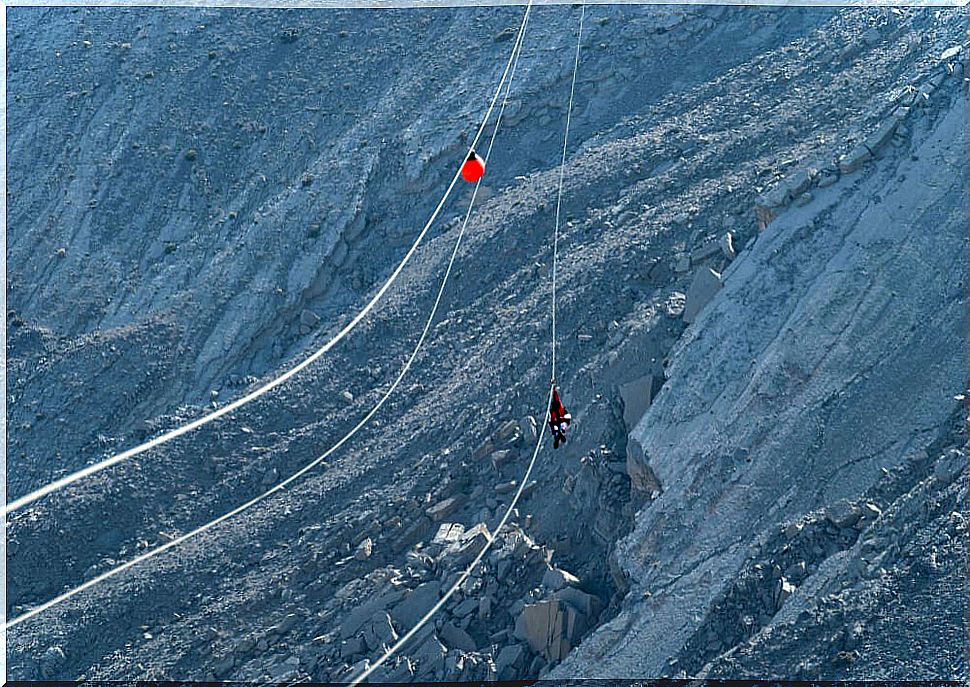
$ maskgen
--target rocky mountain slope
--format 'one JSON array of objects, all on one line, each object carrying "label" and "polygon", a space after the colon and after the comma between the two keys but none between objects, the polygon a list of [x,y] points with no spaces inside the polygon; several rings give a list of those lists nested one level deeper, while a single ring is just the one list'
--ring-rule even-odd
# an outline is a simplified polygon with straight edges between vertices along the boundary
[{"label": "rocky mountain slope", "polygon": [[[392,680],[662,676],[853,678],[967,678],[964,635],[966,535],[965,352],[967,10],[596,7],[587,15],[565,185],[560,300],[562,387],[577,422],[564,450],[546,449],[510,527],[442,616],[375,677]],[[521,7],[408,11],[11,10],[8,30],[8,493],[16,495],[231,398],[332,335],[394,267],[438,199],[504,65]],[[578,7],[535,9],[506,119],[433,333],[400,392],[364,432],[314,474],[259,508],[9,631],[7,669],[14,678],[346,679],[410,626],[490,536],[526,466],[548,379],[550,239]],[[322,453],[369,409],[405,360],[431,305],[469,193],[464,188],[385,302],[327,360],[239,413],[14,514],[8,524],[8,618],[236,506]]]}]

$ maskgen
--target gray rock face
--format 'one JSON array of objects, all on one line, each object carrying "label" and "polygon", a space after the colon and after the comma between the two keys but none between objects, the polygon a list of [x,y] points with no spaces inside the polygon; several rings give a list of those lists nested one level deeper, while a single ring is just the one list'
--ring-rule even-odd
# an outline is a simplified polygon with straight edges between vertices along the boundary
[{"label": "gray rock face", "polygon": [[[545,446],[507,531],[437,617],[371,679],[387,683],[553,677],[658,676],[861,679],[965,677],[966,480],[952,396],[966,385],[955,342],[965,337],[965,123],[945,114],[965,92],[965,49],[936,64],[942,50],[965,41],[966,11],[634,6],[588,5],[562,206],[559,373],[575,423],[567,445],[554,453]],[[502,69],[522,6],[370,11],[131,10],[13,8],[8,11],[8,487],[12,495],[198,416],[211,403],[227,403],[335,333],[390,273],[437,202]],[[7,633],[11,677],[97,681],[137,674],[203,680],[347,681],[431,607],[491,535],[474,524],[495,524],[521,480],[548,384],[550,200],[556,196],[577,6],[536,9],[495,151],[433,328],[406,379],[368,426],[317,469],[248,513]],[[401,279],[343,345],[259,402],[20,514],[8,522],[8,618],[243,502],[323,452],[362,417],[408,358],[453,247],[470,187],[461,182]],[[664,389],[626,422],[615,389],[648,374]],[[720,295],[693,301],[689,328],[682,319],[692,278],[710,266],[722,274]],[[861,141],[878,151],[846,178],[832,160]],[[528,614],[536,646],[515,636],[516,621]],[[548,579],[551,566],[577,573],[584,585]],[[879,130],[890,111],[898,124],[890,136]],[[826,517],[844,498],[850,517]],[[883,39],[861,40],[876,25]]]},{"label": "gray rock face", "polygon": [[[639,512],[635,531],[619,545],[619,558],[634,585],[618,618],[593,633],[552,675],[663,674],[681,645],[705,640],[691,618],[715,617],[723,580],[735,580],[763,533],[779,533],[784,524],[824,504],[853,502],[914,452],[929,445],[952,410],[952,390],[964,388],[966,360],[957,348],[942,349],[931,342],[963,339],[967,309],[959,278],[968,263],[964,196],[965,157],[952,151],[967,129],[965,105],[943,110],[911,159],[874,162],[855,187],[831,187],[811,205],[785,211],[765,230],[746,256],[733,263],[718,300],[708,305],[703,327],[690,329],[671,353],[666,392],[655,401],[630,437],[650,456],[650,465],[663,485],[663,495]],[[816,543],[808,551],[839,571],[834,544]],[[857,508],[839,506],[833,523],[865,523]],[[785,608],[812,594],[789,593],[782,583]],[[937,644],[933,654],[937,667],[950,660],[945,646]],[[743,447],[748,458],[738,463],[724,459]],[[893,634],[882,634],[876,642],[893,644]],[[944,483],[956,471],[940,467]],[[941,604],[955,602],[941,587]],[[857,536],[837,528],[832,537]],[[821,675],[834,670],[827,661]],[[892,663],[881,653],[883,667]],[[792,531],[796,541],[806,534]]]}]

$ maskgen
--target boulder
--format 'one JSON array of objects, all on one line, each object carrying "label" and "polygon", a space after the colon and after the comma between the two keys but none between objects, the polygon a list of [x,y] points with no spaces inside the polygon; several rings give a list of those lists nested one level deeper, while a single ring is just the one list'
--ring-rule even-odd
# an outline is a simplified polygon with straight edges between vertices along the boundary
[{"label": "boulder", "polygon": [[495,673],[491,661],[479,654],[469,653],[458,651],[450,651],[445,660],[445,672],[444,679],[454,684],[466,684],[481,683],[495,680]]},{"label": "boulder", "polygon": [[602,604],[598,597],[571,586],[567,586],[554,593],[553,598],[563,601],[572,607],[584,617],[589,620],[595,620],[602,609]]},{"label": "boulder", "polygon": [[371,664],[368,659],[365,658],[352,665],[340,674],[338,680],[340,682],[349,682],[355,678],[361,673],[369,668]]},{"label": "boulder", "polygon": [[526,483],[522,490],[521,499],[526,499],[534,493],[538,486],[538,480],[531,480],[527,483]]},{"label": "boulder", "polygon": [[784,577],[781,577],[776,584],[775,599],[775,608],[781,608],[787,600],[795,591],[796,587],[792,584]]},{"label": "boulder", "polygon": [[791,199],[789,187],[786,183],[779,183],[768,191],[758,196],[755,202],[757,208],[773,210],[787,206]]},{"label": "boulder", "polygon": [[656,33],[662,33],[669,32],[687,21],[687,15],[685,11],[679,10],[667,12],[659,16],[656,20]]},{"label": "boulder", "polygon": [[364,653],[366,646],[363,638],[359,637],[352,637],[341,644],[340,655],[343,660],[350,660],[359,655]]},{"label": "boulder", "polygon": [[860,144],[850,152],[842,156],[839,161],[839,169],[844,174],[852,173],[862,167],[872,157],[871,152],[864,144]]},{"label": "boulder", "polygon": [[897,128],[898,122],[895,118],[891,118],[886,121],[869,136],[865,141],[865,145],[869,150],[873,155],[890,142]]},{"label": "boulder", "polygon": [[491,454],[495,447],[491,439],[487,439],[472,453],[472,460],[476,461],[480,460]]},{"label": "boulder", "polygon": [[340,639],[348,639],[357,633],[364,624],[373,618],[375,614],[395,604],[404,597],[404,592],[400,590],[392,590],[380,596],[374,597],[357,607],[346,616],[340,628]]},{"label": "boulder", "polygon": [[736,256],[736,252],[733,243],[733,236],[731,232],[727,232],[722,235],[719,241],[719,246],[724,256],[730,260],[733,260]]},{"label": "boulder", "polygon": [[382,611],[374,615],[369,625],[364,629],[363,638],[369,651],[375,652],[381,649],[385,646],[390,646],[398,639],[398,635],[392,623],[390,615],[386,611]]},{"label": "boulder", "polygon": [[414,679],[415,667],[411,660],[407,657],[403,655],[397,662],[395,666],[391,668],[387,668],[387,663],[383,666],[386,670],[385,677],[382,681],[388,684],[402,684],[412,682]]},{"label": "boulder", "polygon": [[[213,674],[218,677],[224,675],[234,667],[235,663],[234,655],[230,654],[221,659],[217,660],[213,667]],[[51,675],[44,674],[45,667],[42,664],[42,673],[45,678],[49,678],[53,676]]]},{"label": "boulder", "polygon": [[510,680],[521,676],[522,671],[524,670],[527,656],[525,647],[519,644],[508,646],[504,646],[495,658],[495,669],[499,680]]},{"label": "boulder", "polygon": [[477,645],[473,638],[464,630],[449,622],[442,624],[440,632],[440,636],[446,646],[453,649],[459,649],[468,652],[473,652],[477,650]]},{"label": "boulder", "polygon": [[652,496],[661,492],[661,486],[652,469],[649,465],[648,460],[639,442],[631,436],[627,443],[627,473],[631,481],[631,486],[638,491]]},{"label": "boulder", "polygon": [[651,404],[653,396],[654,380],[653,375],[648,374],[622,385],[619,389],[621,398],[623,402],[623,418],[628,432],[632,430]]},{"label": "boulder", "polygon": [[445,553],[448,558],[447,563],[447,568],[462,568],[468,565],[479,553],[485,547],[491,536],[486,525],[480,523],[466,533],[456,542],[449,546]]},{"label": "boulder", "polygon": [[786,539],[791,540],[798,536],[802,532],[804,525],[802,522],[796,521],[795,522],[791,522],[785,525],[783,529],[783,533]]},{"label": "boulder", "polygon": [[318,315],[311,310],[307,309],[301,310],[300,319],[300,325],[312,328],[318,325],[321,319]]},{"label": "boulder", "polygon": [[[55,645],[47,648],[40,658],[40,668],[42,676],[46,679],[50,679],[56,676],[66,662],[66,656],[63,650],[60,646]],[[232,667],[231,663],[226,670]],[[232,656],[228,657],[232,662]]]},{"label": "boulder", "polygon": [[459,500],[455,497],[449,497],[427,509],[426,514],[435,522],[439,522],[454,513],[457,509],[459,505]]},{"label": "boulder", "polygon": [[466,599],[457,605],[452,612],[452,615],[457,618],[464,618],[479,608],[479,599],[476,597],[471,597]]},{"label": "boulder", "polygon": [[542,582],[543,585],[553,591],[557,591],[568,586],[574,586],[579,584],[579,579],[570,573],[566,571],[556,568],[551,568],[543,575]]},{"label": "boulder", "polygon": [[817,184],[818,188],[824,188],[835,184],[839,178],[839,174],[838,170],[835,169],[831,170],[825,170],[819,176]]},{"label": "boulder", "polygon": [[500,442],[507,442],[515,437],[518,427],[518,423],[514,420],[509,420],[504,423],[495,431],[495,436]]},{"label": "boulder", "polygon": [[349,253],[349,247],[347,243],[340,239],[336,244],[331,255],[331,262],[334,266],[339,267],[343,265]]},{"label": "boulder", "polygon": [[957,44],[943,51],[940,56],[939,59],[940,62],[945,62],[959,56],[963,49],[963,45]]},{"label": "boulder", "polygon": [[496,484],[495,489],[496,493],[501,494],[508,494],[515,491],[518,485],[517,480],[512,480],[507,482]]},{"label": "boulder", "polygon": [[792,564],[784,572],[784,577],[789,579],[802,578],[807,574],[807,563],[803,560]]},{"label": "boulder", "polygon": [[272,666],[268,672],[272,682],[277,684],[287,682],[295,678],[299,670],[300,664],[300,660],[298,656],[290,656],[285,660]]},{"label": "boulder", "polygon": [[495,599],[491,596],[486,594],[479,598],[478,609],[478,618],[482,621],[488,619],[491,615],[491,611],[495,604]]},{"label": "boulder", "polygon": [[872,27],[863,32],[861,38],[864,44],[869,47],[872,47],[880,43],[882,39],[882,34],[878,27]]},{"label": "boulder", "polygon": [[422,538],[429,532],[432,525],[431,520],[423,515],[415,519],[415,521],[399,536],[395,536],[391,542],[391,548],[395,553],[399,553],[409,546],[411,542]]},{"label": "boulder", "polygon": [[807,192],[811,187],[813,181],[818,174],[818,170],[814,168],[807,168],[799,171],[790,176],[786,181],[790,199],[794,199]]},{"label": "boulder", "polygon": [[357,547],[354,555],[355,559],[363,561],[369,558],[373,552],[373,541],[370,537],[366,537]]},{"label": "boulder", "polygon": [[233,651],[236,654],[245,656],[252,652],[256,645],[256,640],[251,636],[247,636],[238,641],[235,645]]},{"label": "boulder", "polygon": [[955,480],[965,468],[967,464],[967,460],[965,454],[957,448],[953,448],[946,452],[935,464],[933,473],[935,480],[942,484],[947,485]]},{"label": "boulder", "polygon": [[665,302],[664,308],[667,315],[672,318],[680,317],[684,312],[686,301],[686,295],[680,292],[674,291],[668,297]]},{"label": "boulder", "polygon": [[720,249],[719,241],[716,239],[712,239],[706,241],[697,247],[691,252],[690,259],[692,264],[698,263],[718,253]]},{"label": "boulder", "polygon": [[461,538],[461,542],[475,541],[481,544],[485,543],[492,538],[492,536],[486,524],[482,523],[478,523],[463,534]]},{"label": "boulder", "polygon": [[447,654],[447,650],[436,635],[432,633],[411,652],[411,658],[415,661],[414,673],[415,677],[423,679],[435,676],[443,676],[445,658]]},{"label": "boulder", "polygon": [[587,627],[587,620],[574,608],[562,600],[556,598],[526,605],[518,615],[515,626],[515,636],[529,644],[533,651],[541,655],[548,661],[561,661],[576,644]]},{"label": "boulder", "polygon": [[442,545],[446,546],[459,541],[465,532],[464,526],[458,523],[442,523],[439,527],[432,540],[432,545]]},{"label": "boulder", "polygon": [[861,517],[862,513],[860,508],[846,499],[842,499],[824,509],[826,517],[835,527],[851,527],[857,523]]},{"label": "boulder", "polygon": [[684,322],[688,324],[692,323],[703,309],[714,297],[722,287],[720,274],[709,268],[704,268],[697,271],[692,282],[687,294],[683,317]]},{"label": "boulder", "polygon": [[515,454],[513,450],[509,449],[504,449],[495,451],[489,456],[494,469],[498,470],[511,461]]},{"label": "boulder", "polygon": [[289,44],[296,42],[299,39],[300,33],[299,29],[295,27],[286,27],[280,31],[279,36],[281,42]]},{"label": "boulder", "polygon": [[441,587],[440,583],[436,581],[430,581],[420,585],[409,593],[402,602],[390,610],[390,617],[397,626],[406,629],[415,626],[420,619],[438,600]]},{"label": "boulder", "polygon": [[270,629],[270,634],[283,635],[288,633],[298,625],[300,621],[300,616],[294,613],[289,613],[279,622]]},{"label": "boulder", "polygon": [[536,418],[530,415],[523,418],[519,421],[519,426],[522,436],[526,438],[527,442],[530,439],[534,441],[537,437],[537,423]]}]

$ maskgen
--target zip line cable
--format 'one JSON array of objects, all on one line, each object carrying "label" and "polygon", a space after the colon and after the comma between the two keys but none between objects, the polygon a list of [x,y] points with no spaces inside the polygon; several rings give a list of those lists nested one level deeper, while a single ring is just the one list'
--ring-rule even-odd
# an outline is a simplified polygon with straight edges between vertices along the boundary
[{"label": "zip line cable", "polygon": [[555,217],[552,278],[552,374],[553,386],[555,386],[557,363],[557,318],[556,297],[558,258],[558,246],[561,215],[561,206],[568,141],[579,60],[583,25],[586,7],[585,0],[583,0],[575,53],[573,71],[570,88],[569,103],[567,108],[563,148],[560,169]]},{"label": "zip line cable", "polygon": [[[481,179],[476,185],[435,301],[423,330],[410,356],[392,384],[370,411],[342,438],[323,454],[272,488],[213,520],[154,549],[132,559],[24,613],[5,624],[5,630],[9,630],[82,592],[174,547],[192,539],[256,505],[270,496],[280,491],[323,462],[347,442],[374,416],[400,384],[415,360],[429,332],[451,272],[481,184]],[[509,92],[508,87],[485,156],[486,162],[490,155],[502,116],[508,102]],[[514,44],[512,57],[515,62],[520,51],[525,28],[531,7],[531,1],[526,10],[518,37]],[[479,135],[484,129],[484,122]]]},{"label": "zip line cable", "polygon": [[[349,683],[348,687],[356,687],[393,656],[413,637],[421,630],[458,590],[473,572],[490,549],[503,529],[516,506],[533,471],[543,442],[545,430],[550,420],[550,409],[556,384],[552,382],[547,399],[545,419],[538,436],[537,443],[527,468],[515,494],[494,532],[488,538],[482,549],[465,569],[458,579],[424,616],[377,659]],[[556,304],[555,300],[558,253],[559,213],[563,187],[563,169],[565,164],[570,118],[573,103],[585,12],[585,0],[583,0],[581,12],[567,116],[557,200],[557,207],[553,253],[552,306],[552,356],[553,381],[555,377],[555,325]]]},{"label": "zip line cable", "polygon": [[[83,479],[175,439],[236,410],[267,393],[305,369],[330,350],[355,328],[373,308],[395,281],[414,254],[442,209],[460,177],[461,169],[460,165],[444,194],[413,244],[400,263],[363,309],[342,329],[331,339],[301,362],[255,390],[208,414],[132,448],[67,475],[10,502],[4,506],[4,515],[8,515],[35,501]],[[520,32],[494,95],[469,149],[469,154],[473,151],[483,132],[510,73],[527,16],[520,27]]]}]

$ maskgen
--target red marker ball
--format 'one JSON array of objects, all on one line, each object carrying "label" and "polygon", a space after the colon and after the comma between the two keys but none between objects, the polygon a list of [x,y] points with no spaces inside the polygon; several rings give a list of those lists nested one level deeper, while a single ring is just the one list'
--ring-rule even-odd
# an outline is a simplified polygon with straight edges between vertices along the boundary
[{"label": "red marker ball", "polygon": [[463,178],[468,182],[473,183],[477,182],[483,177],[485,170],[485,161],[472,150],[462,167],[461,173]]}]

